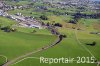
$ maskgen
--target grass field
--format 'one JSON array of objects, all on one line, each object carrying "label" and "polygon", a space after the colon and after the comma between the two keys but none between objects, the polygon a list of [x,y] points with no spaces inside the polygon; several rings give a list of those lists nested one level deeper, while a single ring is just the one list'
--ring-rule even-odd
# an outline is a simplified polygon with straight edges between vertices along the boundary
[{"label": "grass field", "polygon": [[13,20],[3,17],[0,16],[0,25],[3,26],[10,26],[14,24],[15,24],[17,23]]},{"label": "grass field", "polygon": [[[48,20],[41,20],[45,23],[49,22],[51,23],[55,22],[56,23],[60,23],[64,26],[62,27],[56,27],[60,33],[66,35],[67,37],[63,39],[60,43],[53,47],[48,49],[31,55],[27,57],[24,58],[28,58],[26,59],[22,59],[18,60],[18,61],[23,60],[20,62],[16,63],[17,61],[16,62],[10,65],[11,66],[97,66],[97,64],[95,63],[76,63],[75,61],[72,63],[65,63],[67,64],[61,63],[56,63],[50,64],[46,63],[40,63],[40,61],[39,59],[35,59],[38,58],[42,57],[53,58],[59,58],[64,57],[69,58],[67,57],[75,58],[75,60],[78,60],[77,57],[90,57],[94,56],[97,61],[100,61],[100,34],[90,34],[90,32],[100,32],[100,19],[87,19],[83,18],[79,19],[78,23],[76,24],[67,23],[74,17],[71,15],[56,15],[51,12],[46,12],[36,11],[36,8],[30,8],[28,9],[23,9],[25,10],[19,9],[17,9],[8,11],[9,14],[12,14],[21,13],[26,16],[30,16],[37,17],[37,19],[41,19],[39,17],[42,15],[46,15],[48,18]],[[18,57],[26,54],[30,52],[35,51],[39,48],[41,48],[45,46],[49,45],[54,42],[57,38],[57,36],[51,34],[50,30],[44,29],[30,28],[16,27],[17,31],[15,32],[5,32],[1,30],[0,31],[0,66],[6,62],[6,58],[4,57],[7,57],[8,61],[12,60]],[[0,27],[8,26],[12,27],[18,23],[13,20],[3,17],[0,16]],[[77,10],[74,8],[69,8],[65,10],[63,10],[55,8],[47,8],[50,10],[58,11],[62,13],[65,12],[71,13],[75,13]],[[15,5],[23,5],[31,3],[26,1],[22,1],[20,2],[16,2],[10,3],[12,2],[7,2],[8,4]],[[37,2],[38,3],[34,3],[34,6],[48,6],[48,7],[50,6],[46,4],[42,4]],[[90,44],[95,41],[97,45],[93,46],[88,45],[86,44]],[[83,13],[90,14],[93,12],[88,12],[89,11],[85,12],[81,12]],[[37,57],[35,58],[29,58],[28,57],[29,57]],[[32,32],[35,30],[37,32]],[[80,28],[80,30],[77,29]],[[76,28],[73,28],[74,27]]]},{"label": "grass field", "polygon": [[[75,58],[79,56],[82,57],[91,57],[91,54],[82,46],[83,44],[87,49],[88,47],[88,49],[96,58],[96,59],[100,60],[100,56],[99,58],[100,53],[98,53],[99,51],[99,46],[100,48],[99,42],[100,44],[100,39],[99,37],[95,35],[91,35],[85,36],[87,34],[83,31],[82,33],[85,35],[81,35],[81,32],[78,31],[77,34],[79,35],[77,36],[79,40],[82,44],[82,45],[78,42],[75,36],[75,34],[73,30],[65,30],[67,31],[61,29],[60,31],[62,30],[62,34],[64,31],[68,37],[66,38],[58,45],[45,51],[43,51],[39,53],[34,54],[31,56],[29,57],[36,57],[38,58],[42,56],[42,57],[51,58],[55,58],[66,57],[70,57],[74,58],[73,57]],[[63,64],[63,63],[58,64],[54,63],[56,64],[50,64],[46,63],[48,64],[42,63],[40,63],[39,59],[31,58],[24,60],[16,64],[15,64],[11,66],[24,66],[22,65],[26,66],[28,65],[32,66],[30,65],[45,66],[66,66],[64,65],[69,66],[74,66],[72,65],[77,66],[96,66],[96,64],[94,64],[82,63],[78,64],[74,62],[74,63]],[[88,46],[84,43],[91,43],[91,41],[96,41],[97,43],[97,45],[93,47],[92,46]],[[85,37],[82,37],[83,36]],[[94,37],[96,38],[93,38]]]},{"label": "grass field", "polygon": [[[55,37],[50,35],[36,34],[32,34],[20,32],[12,33],[7,33],[0,31],[0,54],[3,55],[7,56],[8,58],[8,60],[10,60],[23,54],[28,52],[36,50],[36,49],[48,44],[52,43],[55,39]],[[1,60],[0,60],[1,63],[3,61]]]},{"label": "grass field", "polygon": [[6,4],[10,5],[8,4],[13,5],[22,5],[29,4],[31,2],[25,1],[16,2],[12,1],[14,2],[6,1],[5,0]]},{"label": "grass field", "polygon": [[[51,57],[53,58],[68,57],[77,58],[78,56],[83,57],[83,56],[86,57],[91,57],[91,55],[87,50],[87,49],[95,56],[97,60],[100,60],[100,56],[99,58],[100,52],[99,54],[100,47],[99,49],[100,45],[100,36],[98,35],[88,33],[95,30],[89,26],[88,25],[88,29],[82,30],[77,30],[77,31],[75,34],[76,29],[61,27],[63,28],[59,28],[59,32],[62,34],[68,35],[66,36],[68,37],[64,39],[61,43],[56,46],[41,52],[34,54],[28,57],[38,57],[38,58],[42,56],[44,57],[51,58]],[[56,37],[52,35],[51,35],[50,31],[49,31],[45,29],[39,29],[41,30],[34,28],[22,28],[18,27],[17,30],[17,32],[13,32],[7,33],[0,30],[0,55],[1,55],[7,56],[8,60],[11,60],[17,57],[29,52],[34,51],[38,48],[42,47],[51,43],[55,41]],[[96,66],[96,64],[86,64],[88,63],[81,64],[83,63],[78,64],[74,62],[75,63],[62,64],[64,63],[56,64],[49,64],[39,63],[39,59],[36,59],[31,58],[24,60],[16,64],[10,66],[26,66],[30,65],[30,66],[34,65],[41,66],[51,66],[49,65],[56,66],[74,66],[72,65],[79,66]],[[12,20],[7,19],[2,17],[0,17],[2,21],[0,22],[4,22],[1,24],[5,25],[7,22],[7,25],[12,24],[14,23],[15,25],[14,21]],[[97,43],[96,46],[90,46],[86,45],[86,43],[90,43],[92,42],[95,41]],[[3,58],[2,56],[0,57],[1,61],[0,59],[0,64],[3,64],[5,62],[5,58]],[[85,22],[89,24],[90,24],[91,20],[89,21]],[[36,33],[32,33],[33,30],[36,30]],[[86,48],[82,47],[85,46]],[[59,17],[55,18],[58,19],[58,18]],[[77,33],[77,37],[76,35]],[[78,41],[77,39],[78,37]]]}]

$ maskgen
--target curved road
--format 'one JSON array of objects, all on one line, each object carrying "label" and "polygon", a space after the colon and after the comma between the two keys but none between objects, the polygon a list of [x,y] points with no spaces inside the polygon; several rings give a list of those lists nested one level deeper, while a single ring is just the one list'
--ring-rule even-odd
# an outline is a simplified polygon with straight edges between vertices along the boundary
[{"label": "curved road", "polygon": [[62,35],[58,35],[58,36],[57,40],[53,43],[47,46],[41,48],[35,51],[27,53],[27,54],[20,56],[12,60],[7,62],[3,65],[1,66],[9,66],[19,60],[33,54],[47,49],[52,47],[56,45],[62,41],[63,37]]}]

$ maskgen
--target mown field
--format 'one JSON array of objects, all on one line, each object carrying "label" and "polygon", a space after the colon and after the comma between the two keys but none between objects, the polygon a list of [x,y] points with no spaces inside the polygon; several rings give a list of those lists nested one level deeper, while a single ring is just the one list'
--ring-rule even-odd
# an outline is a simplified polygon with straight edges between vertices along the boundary
[{"label": "mown field", "polygon": [[[10,60],[13,59],[21,55],[25,54],[29,52],[34,51],[37,49],[49,44],[53,42],[56,38],[55,36],[51,35],[51,33],[47,30],[45,30],[41,29],[43,30],[36,29],[21,28],[19,26],[18,31],[14,32],[12,32],[8,33],[1,30],[0,31],[0,55],[3,55],[7,57],[9,61]],[[1,16],[1,18],[3,22],[2,26],[3,25],[6,23],[9,23],[10,21],[14,23],[15,22],[11,20],[9,21],[10,20],[6,18],[2,18]],[[0,56],[0,63],[1,65],[4,61],[5,63],[5,58],[2,56]],[[32,33],[32,30],[36,30],[36,33]],[[26,29],[26,31],[24,30]]]},{"label": "mown field", "polygon": [[[53,22],[62,24],[63,26],[64,27],[59,27],[57,28],[58,30],[61,34],[65,34],[67,37],[62,40],[62,42],[55,46],[46,50],[42,51],[38,53],[33,54],[33,55],[27,57],[37,57],[36,58],[32,58],[29,58],[24,60],[20,62],[15,64],[14,63],[10,66],[97,66],[97,64],[95,63],[89,64],[91,63],[76,63],[76,62],[64,64],[62,63],[58,64],[60,63],[50,64],[40,63],[40,61],[39,59],[35,59],[38,58],[42,57],[53,58],[59,58],[64,57],[69,58],[67,57],[77,58],[78,56],[81,57],[91,57],[91,54],[95,57],[97,61],[100,61],[100,34],[90,34],[90,32],[100,32],[100,19],[89,19],[81,18],[77,24],[72,24],[67,22],[72,19],[72,16],[70,15],[54,15],[53,13],[49,12],[39,12],[35,11],[35,8],[31,8],[29,9],[25,9],[23,10],[19,9],[8,11],[9,14],[15,14],[20,12],[21,13],[26,16],[31,16],[39,18],[42,15],[46,15],[48,18],[48,20],[41,20],[46,23],[48,22],[53,23]],[[57,37],[53,35],[46,29],[28,28],[26,28],[16,27],[17,31],[15,32],[10,32],[8,33],[1,30],[0,31],[0,55],[3,55],[7,57],[9,62],[9,60],[12,60],[17,57],[21,56],[29,52],[37,50],[37,49],[45,46],[52,43],[56,40]],[[0,26],[11,26],[18,24],[14,21],[3,17],[0,17]],[[8,4],[17,5],[19,5],[24,4],[22,5],[29,4],[25,1],[20,1],[22,2],[14,3],[16,2],[12,3],[8,2]],[[5,58],[2,56],[0,56],[0,65],[5,63]],[[74,13],[75,11],[75,9],[68,9],[67,11],[70,13]],[[95,41],[96,43],[96,45],[94,46],[87,45],[85,44],[90,44]],[[36,3],[34,6],[43,5],[43,4]],[[48,10],[57,10],[54,8],[52,8]],[[59,10],[56,11],[64,12],[64,11],[59,9]],[[33,30],[37,31],[34,34],[33,32],[32,34]],[[89,14],[91,12],[85,12]],[[76,29],[79,28],[80,28],[80,30]],[[22,60],[21,58],[19,61]],[[32,14],[29,13],[33,12],[32,13]],[[46,6],[45,4],[44,6]],[[83,13],[85,13],[84,11]],[[74,26],[74,30],[73,28]]]},{"label": "mown field", "polygon": [[[38,57],[38,58],[42,56],[44,57],[51,58],[69,57],[75,58],[79,56],[80,57],[91,57],[91,55],[83,46],[83,45],[95,56],[97,60],[100,60],[100,55],[99,57],[100,53],[99,54],[100,47],[99,49],[100,45],[100,35],[91,34],[88,32],[94,31],[94,30],[94,29],[90,27],[92,26],[88,26],[85,30],[78,30],[70,28],[64,28],[66,27],[59,28],[59,32],[63,33],[61,34],[66,34],[67,36],[67,38],[64,38],[62,42],[56,46],[48,49],[44,51],[34,54],[28,57]],[[0,30],[0,55],[2,55],[7,56],[8,60],[8,61],[13,59],[17,57],[27,53],[31,51],[35,51],[38,48],[42,47],[51,43],[55,41],[55,39],[57,38],[52,35],[51,34],[48,30],[44,29],[40,30],[39,29],[27,28],[22,28],[18,27],[17,30],[17,32],[13,32],[7,33]],[[82,63],[78,64],[74,62],[75,63],[62,64],[64,63],[56,64],[48,64],[40,63],[39,59],[29,58],[31,59],[26,59],[18,63],[13,65],[13,64],[10,66],[26,66],[30,65],[30,66],[34,65],[39,66],[66,66],[64,65],[69,66],[96,66],[95,62],[94,64]],[[8,26],[10,24],[16,24],[12,22],[14,21],[1,17],[2,21],[2,25],[5,25],[7,22]],[[89,46],[85,44],[87,43],[92,43],[94,40],[97,43],[96,46]],[[3,64],[5,62],[5,58],[1,56],[0,59],[0,64]],[[88,24],[86,25],[90,24],[91,20],[86,22]],[[33,30],[36,30],[36,33],[32,33]],[[83,44],[81,44],[77,41],[77,37],[78,38],[78,40]],[[99,30],[95,30],[96,31],[97,31]],[[76,30],[76,34],[75,32]],[[77,33],[77,36],[76,35]]]},{"label": "mown field", "polygon": [[[45,51],[43,51],[39,53],[34,54],[31,56],[29,57],[36,57],[38,58],[42,56],[42,57],[51,58],[55,58],[66,57],[70,57],[75,58],[79,56],[80,57],[91,57],[91,54],[82,46],[84,46],[95,56],[97,60],[100,60],[100,56],[98,55],[100,55],[99,51],[100,49],[99,50],[100,45],[99,42],[100,44],[100,37],[99,37],[96,35],[90,35],[83,31],[84,32],[77,31],[77,36],[79,40],[82,44],[78,44],[80,43],[77,41],[76,35],[75,37],[75,33],[74,31],[76,30],[70,30],[66,29],[66,31],[61,29],[60,31],[63,33],[67,33],[66,34],[68,37],[64,39],[61,43],[56,46]],[[30,66],[34,65],[41,66],[74,66],[72,65],[77,66],[96,66],[96,64],[94,63],[90,64],[92,63],[88,64],[90,63],[79,63],[79,64],[75,62],[73,63],[66,63],[68,64],[59,63],[61,64],[57,63],[59,64],[54,63],[56,64],[50,64],[40,63],[40,60],[38,59],[33,58],[29,58],[27,59],[26,59],[16,64],[12,65],[13,66],[25,66],[30,65]],[[92,43],[90,42],[95,41],[97,42],[96,46],[89,46],[85,44],[87,43]]]},{"label": "mown field", "polygon": [[[12,33],[7,33],[0,31],[0,54],[3,55],[7,56],[9,60],[10,60],[24,54],[25,53],[36,50],[36,49],[41,47],[45,45],[47,45],[51,43],[55,40],[55,37],[54,37],[50,35],[36,34],[29,34],[20,32]],[[1,59],[0,61],[2,61]]]},{"label": "mown field", "polygon": [[[98,21],[96,20],[87,20],[83,21],[85,20],[80,20],[80,24],[82,21],[82,23],[86,22],[84,23],[89,26],[85,27],[87,28],[81,27],[83,30],[78,30],[70,28],[72,27],[68,28],[65,27],[59,28],[59,32],[61,32],[63,34],[67,35],[67,38],[64,38],[64,39],[61,43],[54,47],[50,48],[47,50],[34,54],[28,57],[36,57],[38,58],[42,56],[44,57],[51,58],[69,57],[75,58],[79,56],[80,57],[91,57],[91,55],[83,46],[83,45],[95,56],[97,60],[100,60],[100,56],[99,58],[100,52],[99,54],[100,47],[99,49],[100,45],[100,37],[99,35],[91,34],[88,32],[95,31],[100,31],[98,30],[93,29],[93,26],[90,25],[92,25],[94,21]],[[7,56],[8,60],[11,60],[15,58],[31,51],[35,51],[36,49],[44,46],[53,42],[57,38],[52,35],[51,35],[50,31],[49,31],[45,29],[40,29],[42,30],[31,28],[32,29],[28,28],[22,28],[18,27],[17,30],[17,32],[13,32],[7,33],[0,30],[0,54],[6,56]],[[63,63],[57,64],[48,64],[40,63],[39,59],[29,58],[31,59],[26,59],[18,63],[13,65],[13,64],[10,66],[26,66],[30,65],[30,66],[34,65],[41,66],[71,66],[75,65],[76,66],[96,66],[95,62],[94,64],[83,63],[77,64],[76,62],[72,63],[64,64]],[[0,17],[1,21],[1,24],[4,25],[13,25],[17,23],[13,21],[3,17]],[[86,45],[86,43],[90,43],[92,42],[95,41],[97,43],[96,46],[90,46]],[[1,56],[0,58],[1,60],[0,59],[0,64],[3,64],[5,62],[5,58]],[[54,20],[61,19],[58,17],[52,16],[54,17],[52,18],[57,18]],[[77,41],[77,39],[78,37],[78,40],[83,44],[79,44],[79,42]],[[32,33],[33,30],[36,30],[36,33]],[[63,21],[62,24],[64,23],[65,24]],[[70,26],[72,26],[71,23]],[[76,36],[77,33],[77,37]]]}]

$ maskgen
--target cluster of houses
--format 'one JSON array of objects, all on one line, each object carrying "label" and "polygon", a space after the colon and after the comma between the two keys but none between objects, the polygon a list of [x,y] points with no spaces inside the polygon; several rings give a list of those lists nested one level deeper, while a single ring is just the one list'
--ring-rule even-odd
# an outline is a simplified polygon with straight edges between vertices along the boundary
[{"label": "cluster of houses", "polygon": [[43,0],[44,3],[48,3],[52,5],[49,6],[56,8],[54,7],[59,8],[70,8],[71,7],[72,8],[85,7],[89,9],[91,11],[95,11],[95,12],[100,10],[100,1],[96,1],[84,0],[56,0],[58,1],[54,0]]},{"label": "cluster of houses", "polygon": [[37,28],[42,29],[43,26],[42,26],[41,22],[35,19],[34,18],[34,17],[27,16],[23,16],[21,13],[17,13],[12,15],[7,13],[5,10],[10,10],[20,8],[28,8],[27,4],[26,6],[15,6],[7,5],[2,2],[0,2],[0,8],[1,6],[0,12],[0,16],[2,16],[16,21],[17,23],[18,21],[18,26],[21,27],[26,27],[33,28]]},{"label": "cluster of houses", "polygon": [[6,12],[3,12],[3,10],[0,10],[0,16],[2,16],[16,21],[16,23],[17,21],[19,25],[17,26],[23,27],[36,28],[42,29],[42,27],[41,22],[35,19],[33,18],[35,17],[25,16],[24,16],[20,13],[14,14],[16,15],[11,15]]},{"label": "cluster of houses", "polygon": [[0,9],[3,9],[5,11],[17,9],[23,9],[32,7],[31,4],[21,5],[9,5],[2,1],[0,1]]}]

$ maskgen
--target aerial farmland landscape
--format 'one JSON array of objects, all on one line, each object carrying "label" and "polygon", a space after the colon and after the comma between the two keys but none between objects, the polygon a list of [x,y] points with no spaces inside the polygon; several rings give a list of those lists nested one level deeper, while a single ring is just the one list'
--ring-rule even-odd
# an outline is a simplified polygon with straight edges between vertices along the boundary
[{"label": "aerial farmland landscape", "polygon": [[0,0],[0,66],[100,66],[100,0]]}]

